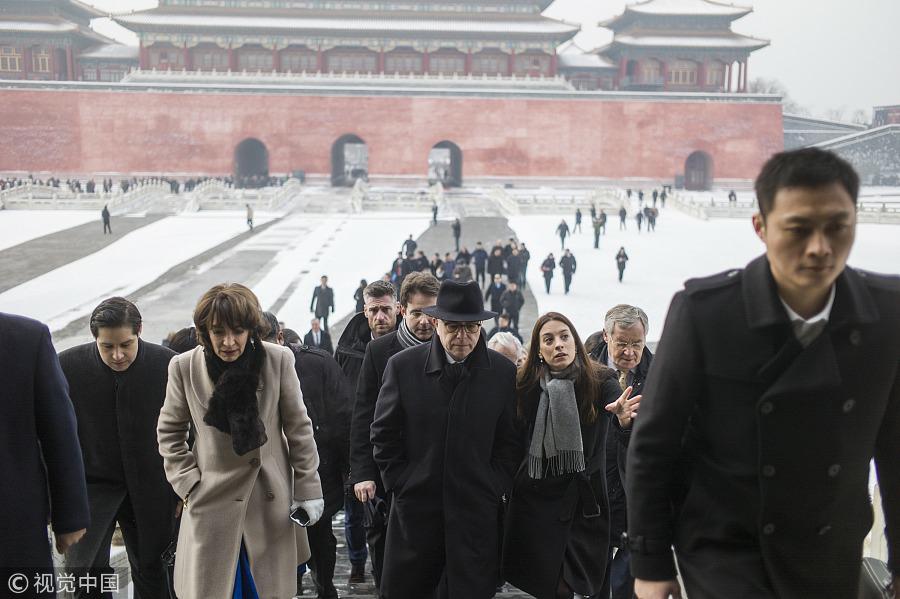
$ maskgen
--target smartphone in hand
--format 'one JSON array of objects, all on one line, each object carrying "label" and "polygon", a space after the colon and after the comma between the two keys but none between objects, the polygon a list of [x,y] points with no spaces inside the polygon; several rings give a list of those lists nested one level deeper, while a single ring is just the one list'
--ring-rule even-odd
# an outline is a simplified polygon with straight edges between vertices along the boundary
[{"label": "smartphone in hand", "polygon": [[302,527],[306,527],[310,525],[310,520],[309,516],[305,510],[301,507],[297,507],[296,509],[292,510],[290,514],[290,518],[293,522]]}]

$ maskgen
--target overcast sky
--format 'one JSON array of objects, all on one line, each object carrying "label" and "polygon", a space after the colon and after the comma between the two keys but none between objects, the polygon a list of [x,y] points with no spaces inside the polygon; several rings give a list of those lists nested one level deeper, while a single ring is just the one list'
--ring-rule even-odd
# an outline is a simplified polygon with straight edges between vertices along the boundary
[{"label": "overcast sky", "polygon": [[[749,64],[749,78],[762,77],[780,79],[795,101],[822,117],[828,109],[844,108],[848,119],[856,109],[864,109],[869,116],[874,105],[900,104],[900,36],[896,33],[900,20],[900,0],[745,0],[734,3],[753,6],[755,12],[735,22],[734,30],[740,33],[770,40],[771,46],[752,54]],[[611,39],[611,32],[597,27],[597,23],[621,13],[625,5],[634,2],[623,0],[556,0],[544,14],[548,16],[582,24],[583,30],[575,39],[579,46],[589,49],[605,44]],[[101,10],[123,12],[133,9],[138,10],[156,6],[155,0],[87,0]],[[137,44],[136,37],[111,24],[98,21],[94,24],[98,30],[123,42]]]}]

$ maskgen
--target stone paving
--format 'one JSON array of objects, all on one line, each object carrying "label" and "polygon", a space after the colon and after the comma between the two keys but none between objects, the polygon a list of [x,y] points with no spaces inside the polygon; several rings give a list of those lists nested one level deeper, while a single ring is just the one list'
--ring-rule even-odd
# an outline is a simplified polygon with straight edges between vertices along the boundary
[{"label": "stone paving", "polygon": [[99,218],[95,221],[36,238],[0,251],[0,270],[3,274],[0,284],[0,293],[46,273],[98,251],[134,231],[163,218],[159,215],[138,217],[114,217],[111,222],[113,233],[108,235],[102,234],[102,223]]}]

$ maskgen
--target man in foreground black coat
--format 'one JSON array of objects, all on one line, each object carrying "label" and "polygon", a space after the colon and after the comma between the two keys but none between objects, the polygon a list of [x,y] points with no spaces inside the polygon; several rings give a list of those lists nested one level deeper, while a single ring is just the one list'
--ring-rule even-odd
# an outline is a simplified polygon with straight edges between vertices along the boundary
[{"label": "man in foreground black coat", "polygon": [[[47,327],[39,322],[19,316],[0,313],[0,475],[5,483],[0,486],[0,529],[3,536],[0,546],[0,567],[5,575],[0,582],[5,593],[12,574],[26,575],[28,585],[32,584],[36,573],[52,574],[52,563],[47,534],[48,520],[52,527],[58,551],[65,552],[82,538],[89,523],[89,511],[82,457],[79,449],[75,417],[67,392],[67,386]],[[29,596],[52,597],[54,593],[38,594],[29,586]]]},{"label": "man in foreground black coat", "polygon": [[[178,499],[165,476],[156,436],[157,420],[166,395],[169,362],[175,353],[169,349],[141,340],[142,318],[136,306],[125,298],[113,297],[101,302],[91,314],[90,329],[95,341],[68,349],[60,354],[59,360],[68,383],[77,421],[81,450],[84,460],[92,523],[84,539],[70,551],[66,558],[66,567],[80,575],[90,569],[95,575],[109,569],[110,545],[117,521],[122,530],[137,596],[143,599],[164,597],[168,590],[160,556],[173,537]],[[96,596],[78,589],[75,596]]]},{"label": "man in foreground black coat", "polygon": [[900,596],[900,308],[900,280],[845,267],[855,237],[858,178],[850,165],[830,152],[809,148],[774,155],[755,182],[760,211],[752,220],[767,253],[743,269],[689,282],[674,298],[648,380],[641,413],[632,436],[627,461],[628,522],[637,597],[651,599],[679,596],[672,546],[690,599],[737,597],[744,599],[804,598],[841,599],[857,597],[863,541],[873,522],[868,490],[870,460],[875,460],[882,495],[895,598]]},{"label": "man in foreground black coat", "polygon": [[514,471],[522,457],[514,422],[515,400],[515,366],[502,355],[486,347],[480,322],[495,315],[484,310],[479,287],[474,281],[464,284],[446,280],[441,287],[436,306],[423,310],[434,318],[435,333],[431,342],[398,353],[388,361],[371,428],[374,455],[387,491],[393,493],[381,587],[383,599],[426,597],[454,599],[487,599],[494,596],[499,572],[498,514],[502,495],[510,490]]},{"label": "man in foreground black coat", "polygon": [[402,318],[399,329],[371,341],[366,348],[356,393],[351,431],[350,482],[353,486],[356,498],[363,503],[369,502],[369,509],[374,516],[367,525],[366,536],[371,556],[376,589],[380,587],[387,527],[386,515],[390,505],[390,497],[386,492],[373,456],[373,448],[370,438],[370,429],[374,416],[376,403],[388,360],[402,350],[427,343],[431,340],[433,329],[430,317],[423,313],[423,309],[434,305],[440,284],[431,273],[412,273],[404,280],[400,293],[400,307]]}]

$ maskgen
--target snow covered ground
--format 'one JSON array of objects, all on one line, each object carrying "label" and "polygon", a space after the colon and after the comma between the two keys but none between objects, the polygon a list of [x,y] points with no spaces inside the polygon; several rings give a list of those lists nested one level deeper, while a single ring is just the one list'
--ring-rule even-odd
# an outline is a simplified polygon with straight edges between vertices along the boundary
[{"label": "snow covered ground", "polygon": [[278,254],[271,269],[260,282],[252,287],[263,307],[268,308],[293,285],[294,291],[276,312],[280,320],[301,333],[306,331],[311,317],[309,306],[314,287],[319,284],[321,275],[327,275],[335,296],[335,311],[329,318],[330,325],[355,311],[353,296],[361,278],[372,282],[388,271],[404,239],[411,233],[416,238],[429,227],[429,219],[421,214],[369,213],[360,215],[302,215],[292,216],[272,228],[268,233],[277,227],[290,227],[290,219],[318,222],[315,230],[299,243]]},{"label": "snow covered ground", "polygon": [[[45,322],[53,331],[90,312],[100,300],[115,295],[127,295],[156,279],[172,267],[247,230],[243,212],[198,212],[166,218],[136,230],[99,251],[54,270],[0,294],[0,311],[26,315]],[[257,213],[255,221],[257,225],[270,221],[273,215]]]},{"label": "snow covered ground", "polygon": [[[362,215],[291,215],[271,227],[198,266],[191,274],[196,277],[239,251],[274,250],[278,252],[260,281],[253,286],[264,308],[271,308],[279,299],[286,300],[278,311],[279,318],[300,330],[308,329],[310,297],[322,274],[327,274],[335,291],[336,309],[329,322],[335,322],[355,309],[353,294],[362,277],[372,281],[387,272],[405,236],[411,233],[417,238],[428,226],[430,220],[422,214],[373,213]],[[246,231],[243,212],[199,212],[164,219],[135,231],[100,251],[68,264],[0,294],[0,311],[21,314],[43,321],[54,331],[90,312],[99,301],[113,295],[127,295],[154,281],[172,267]],[[276,215],[257,212],[255,221],[258,226],[273,219]],[[6,236],[6,229],[0,220],[0,235]],[[34,238],[40,235],[36,227],[31,229]]]},{"label": "snow covered ground", "polygon": [[[561,272],[557,271],[550,296],[545,294],[538,266],[550,251],[560,259],[559,239],[553,232],[563,216],[572,227],[573,215],[514,217],[509,224],[530,248],[529,283],[537,298],[539,311],[558,310],[570,316],[583,336],[600,329],[605,311],[621,301],[642,306],[650,316],[649,340],[658,340],[671,297],[687,279],[741,266],[764,251],[747,219],[698,220],[669,207],[660,214],[656,233],[637,233],[634,218],[628,218],[628,230],[619,232],[617,215],[611,215],[599,250],[594,250],[586,212],[584,231],[568,240],[579,264],[570,295],[563,296]],[[197,268],[197,275],[234,252],[264,248],[278,252],[262,277],[253,287],[265,309],[279,304],[278,316],[294,329],[307,330],[311,292],[324,273],[335,290],[336,310],[330,321],[335,322],[355,309],[352,297],[361,277],[371,282],[387,271],[406,234],[420,235],[428,226],[427,216],[420,214],[367,213],[358,215],[294,214]],[[243,213],[201,212],[167,218],[142,228],[98,252],[64,266],[0,294],[0,311],[23,314],[47,322],[53,331],[86,314],[103,298],[116,294],[127,295],[153,281],[174,266],[245,231]],[[900,271],[900,225],[860,225],[850,265],[893,274]],[[41,212],[37,219],[34,212],[0,211],[0,248],[38,236],[91,220],[96,215],[79,212]],[[623,284],[618,283],[614,255],[620,246],[624,246],[630,257]],[[257,224],[265,223],[276,215],[257,214]]]},{"label": "snow covered ground", "polygon": [[[531,254],[527,279],[537,299],[540,314],[550,310],[562,312],[570,317],[583,338],[602,328],[604,314],[613,304],[626,303],[640,306],[648,313],[650,324],[648,340],[657,341],[661,335],[664,318],[673,294],[682,288],[685,280],[743,266],[764,251],[764,246],[754,234],[750,219],[715,219],[704,221],[686,215],[670,207],[660,212],[656,233],[638,233],[635,220],[629,215],[626,231],[619,231],[618,216],[610,214],[607,225],[607,235],[601,238],[600,249],[594,250],[589,213],[584,215],[584,232],[573,236],[566,241],[579,263],[570,294],[564,296],[562,273],[557,269],[549,296],[545,292],[539,265],[551,251],[558,262],[561,255],[559,238],[554,232],[563,216],[572,228],[575,215],[553,216],[521,216],[510,219],[510,226],[527,245]],[[849,260],[850,265],[870,270],[897,274],[900,270],[900,226],[860,224],[858,228],[855,246]],[[618,283],[614,257],[620,246],[624,246],[629,257],[623,283]]]},{"label": "snow covered ground", "polygon": [[99,212],[95,211],[73,210],[1,210],[0,215],[0,251],[30,240],[89,222],[96,221],[99,232],[102,226]]}]

